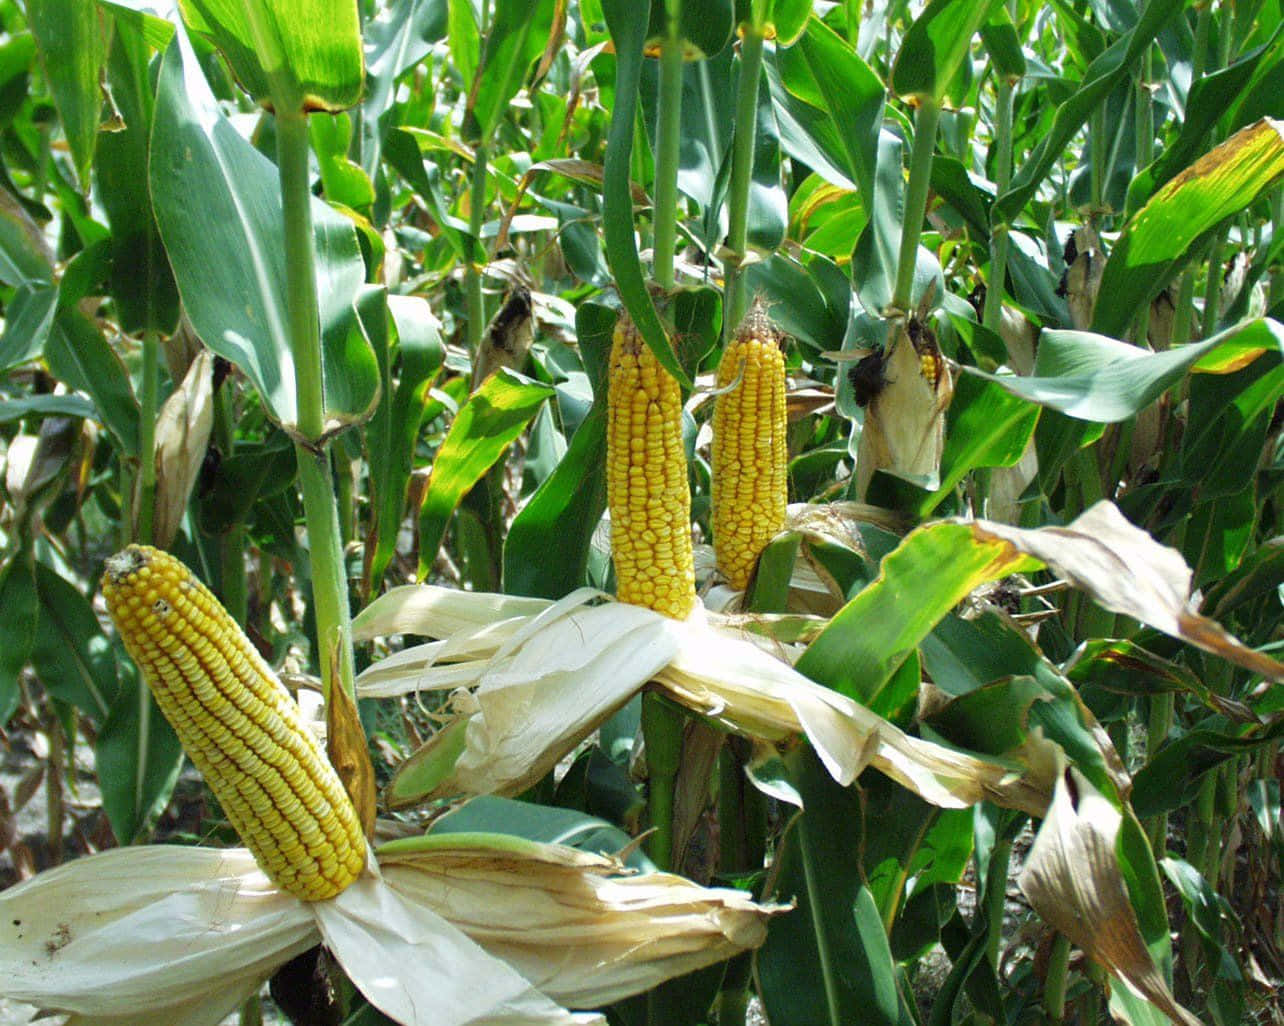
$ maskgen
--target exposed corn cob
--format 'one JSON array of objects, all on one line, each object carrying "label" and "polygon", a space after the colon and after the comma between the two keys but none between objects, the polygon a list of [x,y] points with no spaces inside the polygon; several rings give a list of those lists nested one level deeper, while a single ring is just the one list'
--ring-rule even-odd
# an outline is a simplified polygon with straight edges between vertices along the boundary
[{"label": "exposed corn cob", "polygon": [[681,398],[679,385],[660,365],[625,312],[620,315],[614,330],[608,390],[607,485],[618,599],[684,620],[695,604],[688,473],[681,432]]},{"label": "exposed corn cob", "polygon": [[356,811],[315,738],[305,728],[295,702],[215,596],[176,558],[148,546],[132,545],[107,560],[102,586],[108,609],[124,643],[185,748],[262,869],[276,884],[303,900],[321,900],[338,894],[358,877],[365,863],[366,843]]},{"label": "exposed corn cob", "polygon": [[715,398],[712,450],[712,528],[717,565],[733,588],[745,589],[764,547],[783,525],[787,502],[787,450],[784,357],[780,347],[781,338],[761,303],[755,303],[723,354],[716,376],[718,390],[729,389]]}]

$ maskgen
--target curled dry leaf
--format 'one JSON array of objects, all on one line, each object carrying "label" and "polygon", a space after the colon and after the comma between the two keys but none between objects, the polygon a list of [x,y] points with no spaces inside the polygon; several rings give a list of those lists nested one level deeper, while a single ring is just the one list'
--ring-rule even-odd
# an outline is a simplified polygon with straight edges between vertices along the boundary
[{"label": "curled dry leaf", "polygon": [[213,424],[213,355],[203,348],[191,363],[181,384],[163,405],[157,420],[155,457],[156,483],[153,529],[153,543],[162,548],[168,547],[176,536],[190,496],[204,462]]},{"label": "curled dry leaf", "polygon": [[863,497],[874,472],[880,469],[936,489],[944,443],[945,413],[954,392],[950,372],[930,329],[916,321],[901,324],[888,348],[884,370],[886,384],[869,401],[859,444],[856,472],[856,497]]},{"label": "curled dry leaf", "polygon": [[1196,611],[1191,591],[1192,572],[1178,551],[1158,543],[1149,534],[1131,524],[1111,502],[1101,500],[1065,527],[1022,529],[987,521],[971,522],[979,540],[1000,539],[1047,564],[1106,609],[1123,614],[1270,679],[1284,682],[1284,664],[1248,648],[1219,624]]},{"label": "curled dry leaf", "polygon": [[1117,862],[1116,843],[1122,821],[1121,813],[1076,770],[1070,767],[1058,782],[1048,814],[1037,835],[1019,880],[1020,887],[1038,914],[1122,982],[1127,989],[1157,1007],[1182,1026],[1200,1026],[1200,1021],[1175,1000],[1143,939]]},{"label": "curled dry leaf", "polygon": [[[1048,806],[1053,772],[996,763],[912,737],[854,700],[814,683],[752,641],[711,624],[702,609],[684,623],[641,608],[613,602],[586,608],[569,597],[528,620],[463,629],[445,640],[407,650],[372,666],[358,680],[359,695],[370,697],[454,689],[454,720],[408,760],[393,787],[400,805],[459,794],[514,793],[528,786],[649,680],[674,700],[735,732],[776,743],[805,733],[834,777],[845,786],[870,764],[937,806],[959,808],[987,799],[1039,815]],[[451,591],[432,595],[403,594],[396,604],[443,612],[443,622],[462,623],[477,596],[466,596],[454,614],[444,609]],[[431,618],[414,620],[392,611],[389,602],[376,618],[401,624],[402,632],[437,636],[445,629]],[[417,792],[399,786],[414,776],[419,780]]]},{"label": "curled dry leaf", "polygon": [[387,884],[419,905],[457,909],[452,921],[490,953],[513,966],[542,992],[568,1007],[599,1007],[651,987],[679,973],[690,972],[760,945],[766,936],[766,919],[781,907],[755,905],[748,894],[736,890],[701,887],[680,876],[658,873],[631,875],[615,859],[519,839],[488,837],[485,847],[467,835],[446,835],[397,841],[380,849],[379,861]]}]

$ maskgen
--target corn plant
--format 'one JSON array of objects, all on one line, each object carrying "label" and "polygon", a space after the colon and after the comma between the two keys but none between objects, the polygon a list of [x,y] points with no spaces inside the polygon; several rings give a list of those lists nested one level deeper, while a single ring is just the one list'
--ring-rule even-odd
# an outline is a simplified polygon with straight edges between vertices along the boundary
[{"label": "corn plant", "polygon": [[0,445],[4,466],[0,530],[0,969],[12,998],[83,1021],[428,1023],[843,1024],[1278,1022],[1284,965],[1280,775],[1284,440],[1284,125],[1276,118],[1284,42],[1279,4],[1170,0],[809,3],[805,0],[0,0]]}]

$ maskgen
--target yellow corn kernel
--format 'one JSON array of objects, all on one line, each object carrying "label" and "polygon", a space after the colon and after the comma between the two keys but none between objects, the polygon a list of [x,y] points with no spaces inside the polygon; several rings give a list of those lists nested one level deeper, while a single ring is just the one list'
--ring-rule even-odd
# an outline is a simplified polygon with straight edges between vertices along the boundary
[{"label": "yellow corn kernel", "polygon": [[296,703],[214,595],[178,559],[150,546],[132,545],[107,560],[102,586],[109,612],[127,649],[188,753],[261,868],[279,886],[304,901],[334,897],[359,877],[366,860],[366,842],[355,808],[315,738],[304,726]]},{"label": "yellow corn kernel", "polygon": [[761,304],[756,303],[723,354],[715,378],[720,393],[715,399],[712,448],[712,531],[717,566],[733,588],[746,589],[763,549],[784,524],[787,501],[787,449],[784,357],[780,345],[781,338]]},{"label": "yellow corn kernel", "polygon": [[626,314],[622,312],[614,331],[608,386],[607,490],[618,599],[684,620],[695,604],[694,571],[690,523],[690,491],[681,428],[682,405],[679,385],[661,366]]},{"label": "yellow corn kernel", "polygon": [[933,352],[920,353],[920,370],[923,377],[930,387],[934,389],[939,376],[938,356]]}]

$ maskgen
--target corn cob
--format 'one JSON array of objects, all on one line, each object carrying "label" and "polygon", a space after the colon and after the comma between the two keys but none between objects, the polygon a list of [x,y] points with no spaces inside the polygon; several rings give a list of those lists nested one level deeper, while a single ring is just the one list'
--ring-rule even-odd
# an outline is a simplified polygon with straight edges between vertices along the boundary
[{"label": "corn cob", "polygon": [[614,331],[608,390],[607,485],[618,599],[684,620],[695,604],[688,473],[681,432],[681,398],[679,385],[661,366],[626,314],[622,312]]},{"label": "corn cob", "polygon": [[712,529],[717,566],[733,588],[745,589],[763,549],[784,524],[787,501],[787,448],[784,362],[780,337],[761,303],[755,303],[722,356],[716,376],[718,390],[713,417],[712,466]]},{"label": "corn cob", "polygon": [[264,872],[279,886],[302,900],[321,900],[338,894],[357,878],[365,865],[366,841],[355,809],[315,738],[305,728],[295,702],[218,600],[175,558],[150,546],[132,545],[107,560],[102,586],[108,609],[122,639],[184,747]]}]

